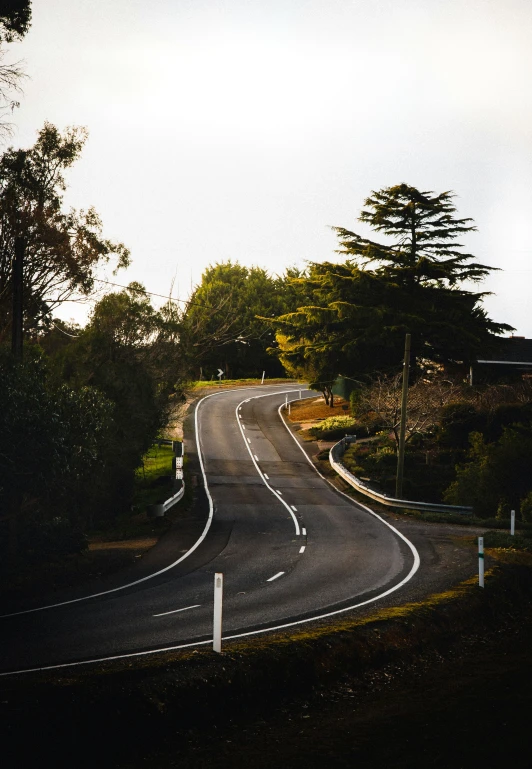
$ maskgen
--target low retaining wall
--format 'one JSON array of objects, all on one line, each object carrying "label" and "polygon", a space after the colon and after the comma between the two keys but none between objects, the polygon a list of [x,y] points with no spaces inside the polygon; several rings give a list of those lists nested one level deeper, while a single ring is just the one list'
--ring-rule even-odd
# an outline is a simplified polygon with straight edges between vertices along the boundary
[{"label": "low retaining wall", "polygon": [[428,512],[440,512],[455,513],[469,515],[473,514],[473,508],[468,506],[457,506],[433,503],[429,503],[392,498],[373,489],[352,474],[340,461],[348,444],[355,441],[351,436],[347,436],[330,448],[329,461],[332,468],[348,483],[354,488],[361,493],[388,507],[403,508]]}]

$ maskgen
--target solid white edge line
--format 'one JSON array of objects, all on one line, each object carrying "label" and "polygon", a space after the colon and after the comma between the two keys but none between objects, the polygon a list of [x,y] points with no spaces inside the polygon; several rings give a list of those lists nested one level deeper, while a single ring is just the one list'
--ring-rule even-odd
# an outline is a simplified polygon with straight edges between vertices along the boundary
[{"label": "solid white edge line", "polygon": [[[251,459],[257,472],[263,481],[263,482],[275,497],[276,496],[288,511],[294,522],[296,532],[296,536],[300,536],[300,527],[297,518],[288,504],[282,497],[281,492],[272,488],[268,482],[269,478],[259,467],[249,446],[245,442],[245,437],[242,429],[243,425],[237,419],[237,423],[240,429],[241,434]],[[294,392],[294,390],[288,390],[286,391],[281,391],[254,396],[248,400],[274,396]],[[238,414],[238,409],[245,401],[243,401],[235,407],[235,414]],[[247,442],[251,443],[249,437]]]},{"label": "solid white edge line", "polygon": [[410,580],[420,567],[420,559],[419,554],[415,546],[397,529],[375,512],[365,505],[352,499],[351,497],[340,490],[320,473],[306,453],[298,440],[287,424],[281,412],[284,404],[278,408],[278,413],[285,427],[295,442],[317,474],[322,478],[338,493],[345,497],[353,506],[358,507],[369,513],[380,521],[391,530],[409,546],[414,558],[414,562],[411,570],[409,574],[399,585],[382,594],[382,597],[397,589]]},{"label": "solid white edge line", "polygon": [[273,576],[267,580],[265,581],[270,582],[271,582],[277,579],[282,576],[286,572],[282,571]]},{"label": "solid white edge line", "polygon": [[255,388],[236,388],[215,392],[201,398],[196,405],[194,418],[196,437],[196,445],[206,493],[209,503],[209,515],[203,531],[199,538],[187,552],[174,562],[159,571],[142,578],[118,587],[73,599],[30,609],[0,615],[0,619],[23,615],[89,600],[123,590],[154,578],[170,570],[186,559],[196,550],[206,537],[212,523],[214,510],[213,501],[208,488],[200,444],[198,415],[200,405],[209,398],[233,392],[237,390],[247,390]]},{"label": "solid white edge line", "polygon": [[[406,577],[398,584],[374,597],[350,606],[320,615],[279,625],[222,637],[224,641],[235,640],[242,638],[285,629],[327,618],[351,611],[377,601],[398,590],[412,578],[419,568],[420,562],[419,554],[413,544],[396,529],[389,524],[373,511],[360,503],[354,502],[352,498],[337,489],[328,481],[334,490],[346,497],[354,506],[358,506],[375,516],[396,533],[407,543],[414,555],[414,562],[412,568]],[[0,673],[0,678],[13,675],[59,669],[119,660],[156,654],[212,644],[213,638],[206,640],[139,652],[109,656],[91,660],[85,660]],[[287,426],[283,419],[283,423],[320,477],[324,478],[314,466]],[[302,530],[306,535],[306,529]]]},{"label": "solid white edge line", "polygon": [[152,615],[154,617],[159,617],[182,612],[191,609],[200,607],[202,605],[194,605],[186,607],[166,612]]}]

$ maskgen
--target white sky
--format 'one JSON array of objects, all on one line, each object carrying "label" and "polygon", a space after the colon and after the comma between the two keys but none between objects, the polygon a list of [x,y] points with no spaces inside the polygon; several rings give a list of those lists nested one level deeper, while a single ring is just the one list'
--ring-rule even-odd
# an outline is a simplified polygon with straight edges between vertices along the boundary
[{"label": "white sky", "polygon": [[[132,252],[132,267],[115,278],[120,284],[140,279],[150,291],[166,294],[175,275],[174,294],[186,298],[208,264],[230,258],[277,273],[289,265],[335,258],[336,239],[329,225],[365,232],[356,219],[369,192],[403,182],[431,191],[455,190],[459,215],[473,217],[479,230],[464,242],[479,260],[502,269],[484,285],[496,294],[485,301],[492,318],[515,325],[516,333],[532,337],[532,315],[529,310],[532,267],[532,6],[529,0],[188,0],[33,0],[33,25],[24,42],[10,46],[5,61],[25,59],[28,76],[22,106],[14,115],[16,129],[10,145],[30,147],[46,119],[59,127],[84,124],[91,133],[82,158],[69,173],[68,203],[80,208],[93,205],[103,218],[106,236],[125,242]],[[60,315],[83,320],[81,308],[68,304]]]}]

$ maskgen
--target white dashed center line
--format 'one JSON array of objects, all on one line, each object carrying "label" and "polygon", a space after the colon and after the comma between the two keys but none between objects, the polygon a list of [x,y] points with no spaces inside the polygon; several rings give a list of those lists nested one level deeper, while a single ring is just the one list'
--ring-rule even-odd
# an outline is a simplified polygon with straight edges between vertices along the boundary
[{"label": "white dashed center line", "polygon": [[297,512],[297,508],[293,505],[291,506],[293,511]]},{"label": "white dashed center line", "polygon": [[282,492],[280,490],[276,490],[279,495],[282,495]]},{"label": "white dashed center line", "polygon": [[302,546],[299,551],[300,554],[304,552],[305,550],[305,546]]},{"label": "white dashed center line", "polygon": [[269,480],[269,476],[265,473],[264,472],[264,477],[268,480]]},{"label": "white dashed center line", "polygon": [[286,572],[282,571],[269,578],[267,581],[270,582],[275,580],[281,576]]},{"label": "white dashed center line", "polygon": [[258,463],[259,459],[257,455],[254,455],[254,456],[255,459]]},{"label": "white dashed center line", "polygon": [[302,530],[302,535],[305,536],[306,536],[306,530],[304,527]]},{"label": "white dashed center line", "polygon": [[247,438],[248,443],[252,444],[251,443],[251,439],[249,438]]}]

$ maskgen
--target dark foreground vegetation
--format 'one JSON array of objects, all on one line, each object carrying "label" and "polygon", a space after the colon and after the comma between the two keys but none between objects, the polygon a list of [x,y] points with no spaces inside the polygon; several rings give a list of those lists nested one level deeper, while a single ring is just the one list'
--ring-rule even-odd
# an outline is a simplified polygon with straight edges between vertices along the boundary
[{"label": "dark foreground vegetation", "polygon": [[346,618],[333,628],[319,627],[296,634],[228,646],[221,657],[205,651],[148,658],[133,665],[126,662],[93,669],[71,669],[4,680],[2,719],[4,753],[15,766],[23,766],[36,754],[24,737],[29,722],[42,759],[50,757],[56,766],[77,766],[131,767],[268,767],[277,762],[288,767],[348,766],[439,767],[459,766],[465,769],[502,762],[521,767],[529,766],[522,754],[528,735],[530,657],[528,653],[532,591],[529,567],[511,563],[489,575],[483,592],[471,581],[419,604],[384,610],[363,619]]}]

